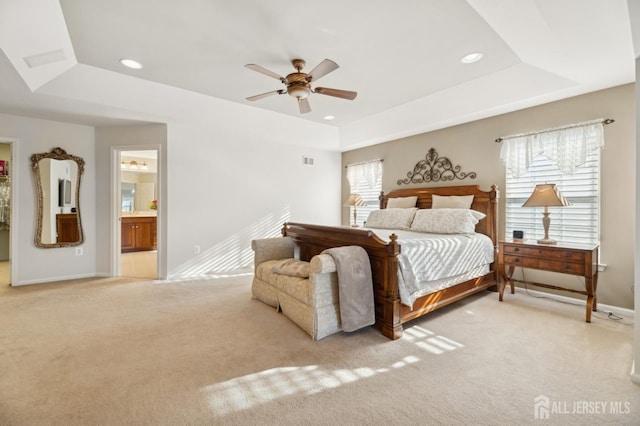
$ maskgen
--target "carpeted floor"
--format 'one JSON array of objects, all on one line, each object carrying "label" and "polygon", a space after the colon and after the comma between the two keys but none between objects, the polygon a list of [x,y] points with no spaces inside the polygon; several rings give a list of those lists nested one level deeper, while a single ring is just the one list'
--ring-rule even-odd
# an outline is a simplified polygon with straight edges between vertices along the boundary
[{"label": "carpeted floor", "polygon": [[[250,297],[250,273],[240,275],[190,281],[160,282],[126,279],[101,279],[0,289],[0,425],[162,425],[391,424],[396,425],[461,424],[630,424],[640,424],[640,389],[629,381],[632,344],[631,318],[616,323],[597,313],[591,324],[584,323],[584,308],[516,293],[500,304],[495,293],[486,292],[412,322],[402,339],[391,342],[372,327],[353,333],[339,333],[316,342],[281,314]],[[539,420],[536,416],[550,415],[547,421]]]}]

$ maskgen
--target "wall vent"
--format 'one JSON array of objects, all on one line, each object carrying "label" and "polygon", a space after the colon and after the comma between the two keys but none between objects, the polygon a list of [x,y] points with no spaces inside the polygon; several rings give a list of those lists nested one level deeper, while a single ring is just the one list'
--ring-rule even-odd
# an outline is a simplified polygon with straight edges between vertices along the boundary
[{"label": "wall vent", "polygon": [[29,56],[23,58],[27,65],[31,68],[33,68],[49,64],[66,60],[64,52],[61,48],[57,50],[51,51]]}]

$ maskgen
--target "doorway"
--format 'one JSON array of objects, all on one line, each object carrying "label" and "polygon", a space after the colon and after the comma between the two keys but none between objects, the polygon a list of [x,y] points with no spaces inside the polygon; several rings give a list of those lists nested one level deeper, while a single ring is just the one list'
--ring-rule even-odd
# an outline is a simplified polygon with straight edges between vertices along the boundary
[{"label": "doorway", "polygon": [[158,260],[158,201],[159,197],[158,178],[158,149],[141,149],[139,150],[119,150],[118,206],[120,233],[118,252],[119,264],[119,275],[125,277],[155,279],[159,277]]}]

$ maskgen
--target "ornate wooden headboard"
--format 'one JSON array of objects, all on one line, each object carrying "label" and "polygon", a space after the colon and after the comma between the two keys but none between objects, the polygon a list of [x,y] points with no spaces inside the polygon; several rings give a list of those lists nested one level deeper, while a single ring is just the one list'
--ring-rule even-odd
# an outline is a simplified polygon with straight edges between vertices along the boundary
[{"label": "ornate wooden headboard", "polygon": [[490,191],[484,191],[479,188],[479,185],[467,185],[463,186],[436,187],[430,188],[413,188],[397,189],[387,193],[381,193],[380,198],[380,208],[385,209],[389,198],[418,196],[416,207],[423,209],[427,209],[431,208],[432,202],[432,195],[450,196],[455,195],[459,196],[464,195],[474,195],[473,203],[470,208],[485,214],[486,218],[480,220],[476,227],[476,232],[482,233],[490,237],[495,245],[497,245],[498,223],[498,205],[499,193],[495,185],[492,186]]}]

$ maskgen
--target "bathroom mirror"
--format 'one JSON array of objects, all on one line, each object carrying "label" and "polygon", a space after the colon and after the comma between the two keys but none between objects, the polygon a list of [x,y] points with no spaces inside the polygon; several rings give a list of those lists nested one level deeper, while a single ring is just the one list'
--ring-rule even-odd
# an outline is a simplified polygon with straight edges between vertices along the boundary
[{"label": "bathroom mirror", "polygon": [[147,212],[147,213],[151,210],[156,210],[152,207],[153,201],[157,198],[155,195],[155,186],[154,182],[121,182],[121,207],[122,213]]},{"label": "bathroom mirror", "polygon": [[135,212],[135,183],[129,182],[121,182],[121,212]]},{"label": "bathroom mirror", "polygon": [[31,155],[32,170],[35,182],[38,207],[36,232],[34,241],[36,246],[42,248],[70,247],[83,243],[83,233],[81,219],[79,198],[81,177],[84,171],[84,159],[69,154],[60,147],[52,149],[51,153],[40,153]]}]

